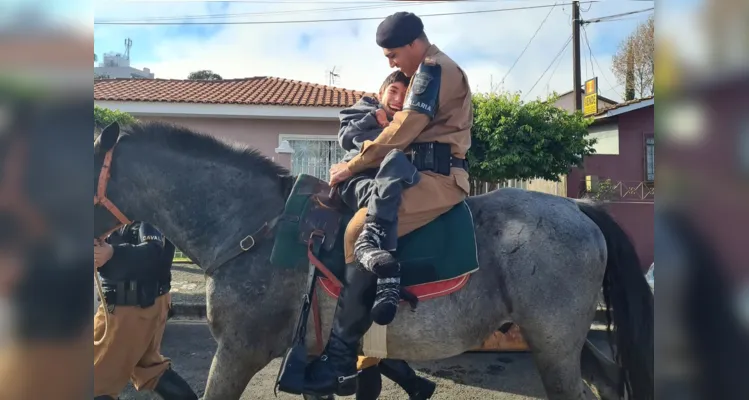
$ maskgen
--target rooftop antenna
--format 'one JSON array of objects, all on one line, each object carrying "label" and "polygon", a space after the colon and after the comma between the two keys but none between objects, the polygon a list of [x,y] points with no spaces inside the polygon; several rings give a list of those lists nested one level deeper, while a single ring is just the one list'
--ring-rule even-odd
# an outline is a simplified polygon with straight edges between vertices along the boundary
[{"label": "rooftop antenna", "polygon": [[125,41],[125,49],[124,58],[127,60],[131,59],[130,58],[130,49],[132,46],[132,41],[130,38],[126,38]]},{"label": "rooftop antenna", "polygon": [[339,74],[335,72],[336,68],[335,65],[332,70],[327,71],[329,86],[335,86],[337,82],[337,78],[340,78],[340,74]]}]

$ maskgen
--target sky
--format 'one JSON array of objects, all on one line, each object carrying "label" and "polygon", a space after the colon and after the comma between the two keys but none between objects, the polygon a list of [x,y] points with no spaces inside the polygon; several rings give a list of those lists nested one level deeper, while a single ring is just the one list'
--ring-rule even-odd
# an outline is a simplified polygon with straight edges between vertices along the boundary
[{"label": "sky", "polygon": [[[553,5],[553,0],[476,0],[456,2],[399,2],[383,0],[308,0],[175,1],[171,0],[94,0],[94,18],[95,22],[114,21],[156,21],[177,23],[173,25],[94,25],[95,52],[101,57],[105,52],[123,52],[125,38],[132,38],[131,65],[137,68],[148,67],[158,78],[183,79],[192,71],[210,69],[226,78],[272,76],[328,85],[328,71],[334,68],[339,75],[335,85],[346,89],[376,91],[391,69],[375,41],[376,29],[382,18],[398,11],[410,11],[422,16],[426,32],[431,41],[464,69],[474,92],[487,92],[492,86],[519,92],[528,100],[556,91],[562,93],[572,89],[572,44],[568,45],[557,62],[551,63],[571,36],[571,4],[558,2],[555,7],[430,17],[423,15]],[[619,21],[588,24],[581,35],[582,80],[598,76],[600,94],[615,100],[622,100],[623,88],[611,73],[611,59],[618,46],[651,13],[641,13]],[[589,19],[653,7],[653,1],[609,0],[581,4],[582,19]],[[374,16],[375,20],[241,25],[186,25],[181,22],[220,21],[288,21],[361,18]],[[537,35],[523,55],[519,56],[537,30]]]}]

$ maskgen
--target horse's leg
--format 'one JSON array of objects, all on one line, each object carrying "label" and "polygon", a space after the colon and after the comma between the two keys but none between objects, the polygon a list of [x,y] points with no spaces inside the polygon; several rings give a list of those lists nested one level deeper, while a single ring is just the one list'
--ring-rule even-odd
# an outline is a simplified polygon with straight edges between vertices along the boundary
[{"label": "horse's leg", "polygon": [[376,365],[364,369],[360,372],[357,378],[357,391],[355,397],[356,400],[374,400],[378,399],[381,393],[382,385],[382,380],[380,368]]},{"label": "horse's leg", "polygon": [[259,371],[267,365],[268,361],[260,359],[253,353],[252,349],[243,348],[220,342],[213,359],[208,378],[205,392],[203,400],[239,400],[247,385],[253,376]]},{"label": "horse's leg", "polygon": [[620,397],[617,390],[619,379],[619,373],[620,369],[616,362],[594,345],[590,340],[586,340],[581,355],[581,371],[584,378],[588,383],[596,388],[601,400],[620,400]]},{"label": "horse's leg", "polygon": [[582,379],[580,357],[585,336],[578,333],[573,334],[562,326],[547,323],[534,325],[530,329],[521,327],[522,336],[528,343],[542,380],[548,400],[583,400],[596,399]]}]

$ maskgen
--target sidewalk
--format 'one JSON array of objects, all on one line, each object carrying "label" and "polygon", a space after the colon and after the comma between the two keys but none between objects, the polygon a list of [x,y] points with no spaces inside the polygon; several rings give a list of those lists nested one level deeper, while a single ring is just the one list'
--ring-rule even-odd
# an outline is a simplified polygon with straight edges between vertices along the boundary
[{"label": "sidewalk", "polygon": [[172,309],[175,317],[194,319],[198,319],[205,318],[206,313],[205,280],[203,270],[194,264],[175,263],[172,267],[172,281],[171,285]]}]

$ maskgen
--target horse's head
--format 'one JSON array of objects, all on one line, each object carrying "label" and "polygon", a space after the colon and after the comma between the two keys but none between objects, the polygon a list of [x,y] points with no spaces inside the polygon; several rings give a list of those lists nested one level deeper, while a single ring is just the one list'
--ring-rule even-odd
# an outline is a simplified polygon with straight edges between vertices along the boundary
[{"label": "horse's head", "polygon": [[108,233],[129,222],[127,218],[112,201],[107,198],[107,189],[109,181],[113,172],[112,167],[114,155],[114,150],[120,138],[120,126],[116,121],[103,129],[102,133],[96,139],[94,143],[94,161],[95,165],[94,184],[94,237],[96,238],[105,236]]}]

